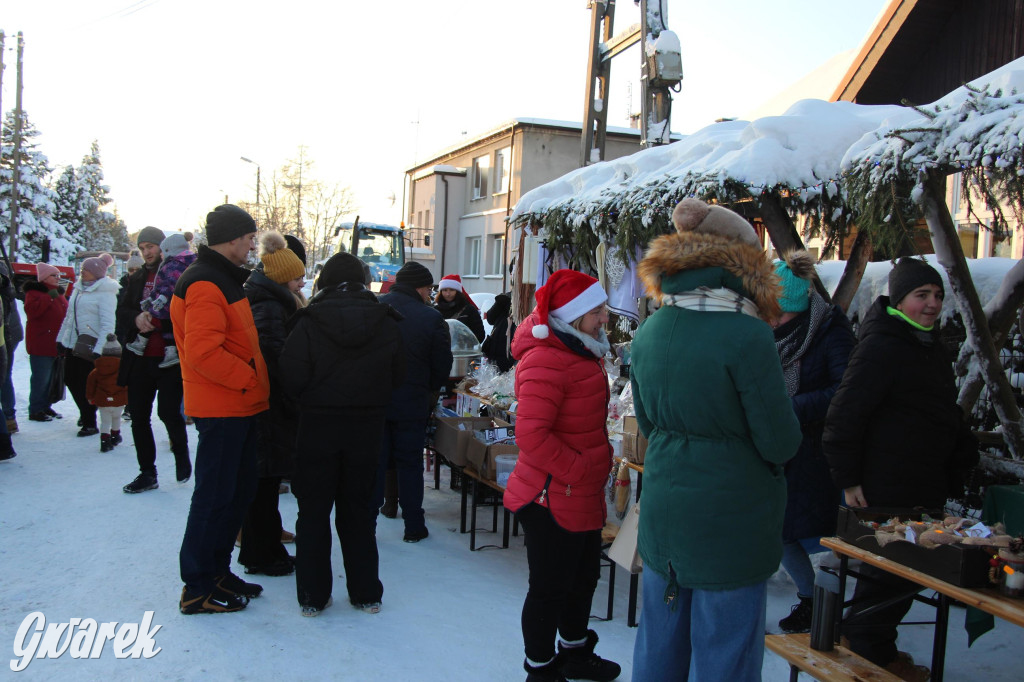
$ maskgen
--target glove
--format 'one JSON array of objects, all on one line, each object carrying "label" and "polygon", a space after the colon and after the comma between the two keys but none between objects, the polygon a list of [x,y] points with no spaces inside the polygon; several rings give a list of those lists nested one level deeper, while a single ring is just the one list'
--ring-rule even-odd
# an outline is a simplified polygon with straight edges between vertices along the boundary
[{"label": "glove", "polygon": [[47,292],[51,299],[56,299],[59,294],[58,290],[56,289],[51,289]]}]

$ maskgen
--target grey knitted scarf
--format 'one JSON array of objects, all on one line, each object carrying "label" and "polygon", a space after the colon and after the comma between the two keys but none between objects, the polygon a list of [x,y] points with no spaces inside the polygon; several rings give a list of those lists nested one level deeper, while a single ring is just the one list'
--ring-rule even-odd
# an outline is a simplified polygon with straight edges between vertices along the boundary
[{"label": "grey knitted scarf", "polygon": [[799,388],[801,361],[822,324],[828,316],[830,307],[820,295],[814,292],[810,299],[809,312],[802,323],[793,328],[785,337],[776,339],[777,350],[781,361],[788,395],[792,397],[798,392]]}]

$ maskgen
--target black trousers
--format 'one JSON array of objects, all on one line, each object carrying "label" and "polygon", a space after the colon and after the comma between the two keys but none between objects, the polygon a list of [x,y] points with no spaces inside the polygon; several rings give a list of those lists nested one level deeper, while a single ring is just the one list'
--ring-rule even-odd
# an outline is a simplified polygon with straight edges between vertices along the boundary
[{"label": "black trousers", "polygon": [[278,506],[281,477],[260,477],[257,484],[255,496],[250,504],[242,525],[242,544],[238,557],[238,562],[247,567],[266,566],[288,558],[288,553],[281,541],[282,521]]},{"label": "black trousers", "polygon": [[521,622],[527,659],[542,664],[555,656],[555,637],[558,632],[565,641],[576,641],[586,638],[593,596],[599,579],[600,567],[601,530],[579,532],[568,531],[558,526],[547,508],[536,504],[529,504],[516,514],[526,533],[526,544],[529,569],[529,587],[522,611]]},{"label": "black trousers", "polygon": [[66,359],[65,370],[65,383],[73,398],[79,412],[83,427],[97,427],[97,409],[95,405],[90,404],[86,396],[86,385],[88,377],[94,368],[93,362],[69,354]]},{"label": "black trousers", "polygon": [[383,589],[379,576],[379,558],[375,534],[377,510],[372,504],[385,420],[383,410],[379,413],[363,412],[324,414],[300,414],[296,465],[291,486],[298,502],[298,515],[296,525],[296,577],[297,597],[300,605],[323,607],[331,596],[333,584],[330,517],[332,507],[335,512],[335,527],[342,551],[349,601],[354,604],[381,602]]},{"label": "black trousers", "polygon": [[143,357],[128,358],[132,364],[128,373],[128,407],[132,416],[131,427],[140,472],[156,476],[156,445],[151,424],[153,402],[157,402],[157,415],[166,428],[176,463],[180,468],[189,460],[188,442],[185,423],[181,413],[183,390],[180,365],[162,369],[158,367],[163,357]]},{"label": "black trousers", "polygon": [[[858,602],[850,607],[843,625],[843,633],[848,637],[852,651],[875,664],[884,667],[893,661],[897,654],[897,626],[909,611],[913,603],[913,594],[921,590],[920,586],[865,563],[859,571],[874,581],[863,579],[857,581],[854,592],[854,598]],[[903,593],[910,595],[872,614],[860,615],[861,611]]]}]

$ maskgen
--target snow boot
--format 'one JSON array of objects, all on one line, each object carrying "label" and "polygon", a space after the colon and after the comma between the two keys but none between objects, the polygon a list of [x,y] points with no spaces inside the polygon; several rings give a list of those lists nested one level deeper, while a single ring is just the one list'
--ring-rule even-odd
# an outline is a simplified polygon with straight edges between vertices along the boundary
[{"label": "snow boot", "polygon": [[559,661],[558,657],[542,666],[531,666],[528,660],[524,660],[523,666],[528,674],[525,682],[566,682],[566,679],[560,671],[558,667]]},{"label": "snow boot", "polygon": [[179,364],[179,359],[177,350],[175,346],[166,346],[165,348],[163,360],[158,364],[158,368],[162,369],[174,366]]},{"label": "snow boot", "polygon": [[780,620],[778,624],[783,633],[805,633],[810,632],[813,602],[813,598],[798,595],[800,603],[792,607],[790,615]]},{"label": "snow boot", "polygon": [[110,434],[101,434],[100,437],[101,440],[100,451],[105,453],[113,450],[114,446],[112,443],[112,439]]},{"label": "snow boot", "polygon": [[131,494],[135,494],[159,488],[157,478],[155,474],[140,473],[132,482],[123,487],[123,492]]},{"label": "snow boot", "polygon": [[382,515],[388,518],[393,519],[397,517],[398,509],[398,494],[397,469],[386,469],[384,492],[385,501],[380,510]]},{"label": "snow boot", "polygon": [[120,430],[111,430],[110,434],[112,446],[116,446],[120,444],[123,440]]},{"label": "snow boot", "polygon": [[125,349],[139,356],[143,355],[148,344],[149,339],[148,335],[138,334],[133,341],[125,345]]},{"label": "snow boot", "polygon": [[559,651],[556,661],[563,677],[570,680],[590,680],[598,682],[609,682],[617,678],[621,671],[621,667],[615,663],[597,656],[594,652],[598,639],[597,633],[593,630],[588,630],[585,641],[581,644],[576,646],[567,646],[562,640],[558,644]]}]

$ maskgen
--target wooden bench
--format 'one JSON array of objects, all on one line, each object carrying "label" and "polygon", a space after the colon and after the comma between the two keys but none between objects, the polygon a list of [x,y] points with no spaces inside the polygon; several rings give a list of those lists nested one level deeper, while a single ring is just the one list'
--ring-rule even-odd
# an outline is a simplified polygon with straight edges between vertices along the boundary
[{"label": "wooden bench", "polygon": [[838,644],[829,652],[820,651],[810,648],[810,634],[770,634],[765,636],[765,648],[780,656],[790,664],[790,682],[796,682],[800,671],[802,671],[823,682],[899,682],[900,678],[864,659]]}]

